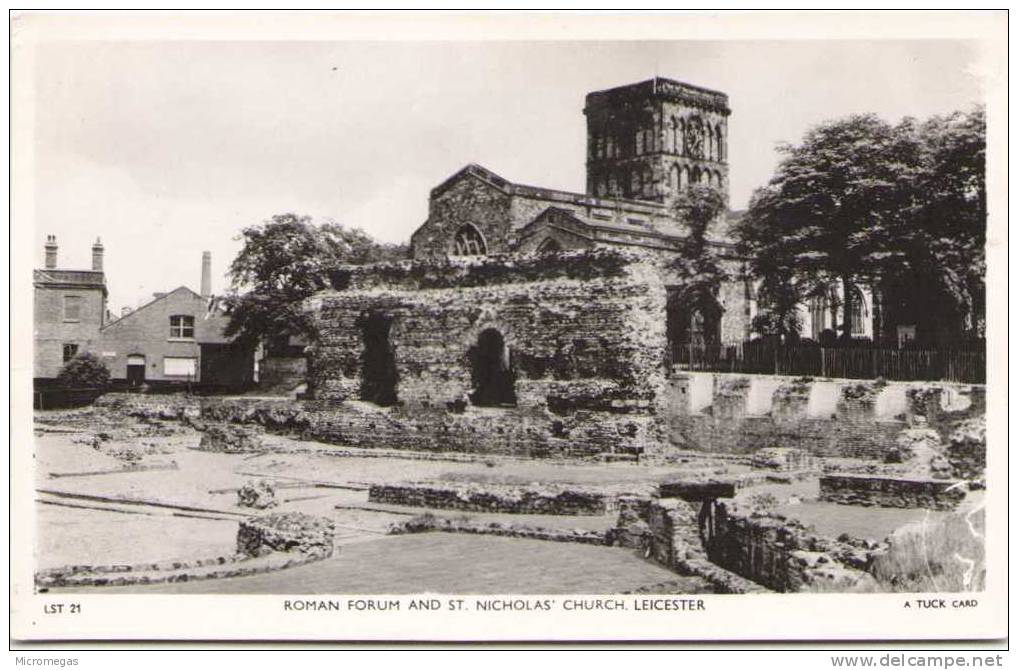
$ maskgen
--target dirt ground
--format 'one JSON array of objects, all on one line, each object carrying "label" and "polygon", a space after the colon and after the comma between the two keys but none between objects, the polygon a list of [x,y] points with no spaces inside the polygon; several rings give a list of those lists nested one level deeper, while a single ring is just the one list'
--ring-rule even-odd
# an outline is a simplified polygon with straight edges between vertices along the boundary
[{"label": "dirt ground", "polygon": [[[296,576],[323,571],[314,588],[342,588],[351,593],[376,591],[399,592],[381,584],[404,584],[407,592],[418,590],[433,577],[436,592],[448,587],[429,565],[459,563],[464,575],[476,575],[476,591],[561,592],[551,587],[560,583],[593,592],[617,569],[626,588],[636,588],[677,576],[645,563],[628,550],[504,538],[464,538],[446,533],[431,534],[430,539],[386,537],[388,525],[427,510],[369,504],[366,490],[373,483],[434,479],[507,483],[635,484],[685,476],[739,474],[749,469],[720,459],[690,457],[685,463],[657,466],[629,464],[568,464],[507,459],[486,459],[474,462],[414,459],[399,454],[342,448],[267,434],[264,439],[271,452],[255,454],[227,454],[196,450],[201,434],[176,422],[122,420],[98,422],[86,411],[74,413],[38,413],[35,445],[37,504],[37,568],[90,564],[118,564],[210,558],[233,555],[237,523],[247,515],[263,513],[238,505],[237,489],[249,481],[273,480],[279,505],[271,511],[298,511],[331,517],[336,525],[339,556],[326,564],[290,570]],[[817,480],[789,484],[771,484],[744,489],[737,497],[768,496],[773,510],[814,525],[821,534],[835,537],[842,533],[879,540],[902,527],[942,513],[844,506],[817,502]],[[604,530],[614,524],[614,518],[473,514],[478,520],[525,524],[560,529]],[[266,576],[241,583],[260,588],[292,587],[298,583]],[[233,588],[240,578],[193,587],[218,591]],[[470,566],[477,564],[504,576],[488,583]],[[423,553],[408,563],[398,556],[404,543]],[[585,582],[569,581],[577,560],[584,561]],[[359,568],[350,567],[357,556],[365,562]]]}]

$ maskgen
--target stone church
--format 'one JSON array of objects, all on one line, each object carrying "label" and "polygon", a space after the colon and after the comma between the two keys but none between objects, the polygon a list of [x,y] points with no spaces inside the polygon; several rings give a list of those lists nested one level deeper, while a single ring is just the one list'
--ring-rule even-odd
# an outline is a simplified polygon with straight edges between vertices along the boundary
[{"label": "stone church", "polygon": [[719,346],[748,338],[752,313],[751,284],[728,236],[731,215],[721,216],[706,236],[732,278],[713,294],[691,297],[671,264],[688,235],[687,227],[671,213],[673,196],[693,184],[712,185],[728,198],[728,102],[725,94],[667,79],[656,79],[588,94],[584,111],[587,124],[587,193],[574,193],[514,183],[479,165],[466,166],[431,190],[427,220],[413,233],[411,261],[343,268],[332,278],[336,291],[318,294],[308,305],[317,329],[309,350],[309,394],[319,435],[353,445],[385,442],[397,448],[497,452],[531,456],[554,455],[627,457],[660,448],[670,442],[665,410],[683,401],[685,390],[672,376],[673,365],[688,345]]}]

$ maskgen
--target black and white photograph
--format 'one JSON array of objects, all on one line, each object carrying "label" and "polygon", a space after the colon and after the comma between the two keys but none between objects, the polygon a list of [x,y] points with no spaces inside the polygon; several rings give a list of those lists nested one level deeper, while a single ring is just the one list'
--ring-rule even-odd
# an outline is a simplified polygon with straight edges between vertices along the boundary
[{"label": "black and white photograph", "polygon": [[[224,626],[249,595],[294,638],[293,622],[335,611],[395,638],[426,639],[415,616],[440,640],[480,636],[441,618],[472,615],[507,626],[490,639],[512,638],[515,620],[591,621],[594,639],[640,639],[641,620],[668,619],[645,634],[655,639],[771,637],[760,602],[795,611],[805,624],[781,628],[784,637],[991,637],[1006,634],[1004,548],[1006,525],[1006,221],[1006,13],[957,13],[955,32],[916,33],[924,18],[941,27],[950,16],[861,13],[835,40],[836,16],[803,17],[803,30],[746,37],[752,16],[640,17],[648,32],[520,32],[517,39],[489,37],[464,18],[451,34],[415,38],[400,15],[374,16],[359,39],[340,15],[304,15],[280,34],[241,33],[258,14],[182,17],[179,40],[171,16],[134,17],[25,14],[12,17],[13,273],[15,422],[27,440],[12,442],[12,523],[26,532],[12,588],[14,628],[28,637],[160,637],[160,610],[138,628],[99,623],[99,610],[136,620],[147,598],[190,613],[190,603],[222,603]],[[270,624],[237,616],[237,636],[272,637]],[[859,27],[893,20],[912,27],[869,37]],[[172,630],[201,632],[183,613]],[[827,597],[824,613],[800,606]]]}]

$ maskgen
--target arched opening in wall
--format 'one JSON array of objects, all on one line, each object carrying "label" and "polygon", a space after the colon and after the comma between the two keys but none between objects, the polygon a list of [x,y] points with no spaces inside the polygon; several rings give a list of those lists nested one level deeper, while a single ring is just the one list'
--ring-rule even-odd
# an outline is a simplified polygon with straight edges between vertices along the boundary
[{"label": "arched opening in wall", "polygon": [[724,161],[726,157],[725,154],[725,146],[721,126],[720,124],[715,127],[715,134],[717,150],[717,160]]},{"label": "arched opening in wall", "polygon": [[694,370],[700,362],[713,360],[720,356],[722,308],[715,297],[709,294],[692,294],[677,287],[669,287],[666,308],[666,335],[670,363],[684,366]]},{"label": "arched opening in wall", "polygon": [[697,185],[701,183],[701,173],[699,167],[694,167],[691,173],[690,178],[690,183],[693,185]]},{"label": "arched opening in wall", "polygon": [[359,322],[363,346],[361,364],[361,378],[360,399],[382,406],[391,406],[397,402],[397,385],[398,377],[395,356],[395,350],[390,337],[393,318],[389,315],[375,312],[362,318]]},{"label": "arched opening in wall", "polygon": [[452,255],[457,256],[469,256],[486,255],[487,251],[486,244],[483,237],[477,228],[471,224],[464,224],[457,232],[454,237]]},{"label": "arched opening in wall", "polygon": [[679,172],[679,189],[682,190],[688,188],[690,180],[690,175],[688,167],[682,167]]},{"label": "arched opening in wall", "polygon": [[686,123],[684,119],[679,121],[678,135],[676,141],[676,152],[684,156],[686,155],[685,135],[686,133]]},{"label": "arched opening in wall", "polygon": [[547,238],[541,242],[537,249],[538,254],[542,254],[557,253],[563,250],[561,244],[553,238]]},{"label": "arched opening in wall", "polygon": [[497,329],[489,328],[480,333],[477,343],[470,352],[473,391],[469,398],[474,405],[491,407],[504,406],[512,406],[516,405],[515,376],[513,371],[510,351],[501,333]]},{"label": "arched opening in wall", "polygon": [[679,166],[673,164],[670,169],[669,174],[669,187],[673,192],[681,188],[681,172]]}]

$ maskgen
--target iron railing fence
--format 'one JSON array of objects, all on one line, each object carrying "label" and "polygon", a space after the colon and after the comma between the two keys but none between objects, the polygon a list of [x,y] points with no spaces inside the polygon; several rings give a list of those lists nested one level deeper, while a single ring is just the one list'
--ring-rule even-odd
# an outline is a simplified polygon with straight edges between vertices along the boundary
[{"label": "iron railing fence", "polygon": [[671,349],[671,364],[680,369],[694,371],[862,379],[880,378],[903,381],[950,381],[964,383],[986,383],[986,351],[935,349],[893,349],[866,347],[834,347],[782,345],[765,342],[751,341],[725,345],[674,344]]}]

